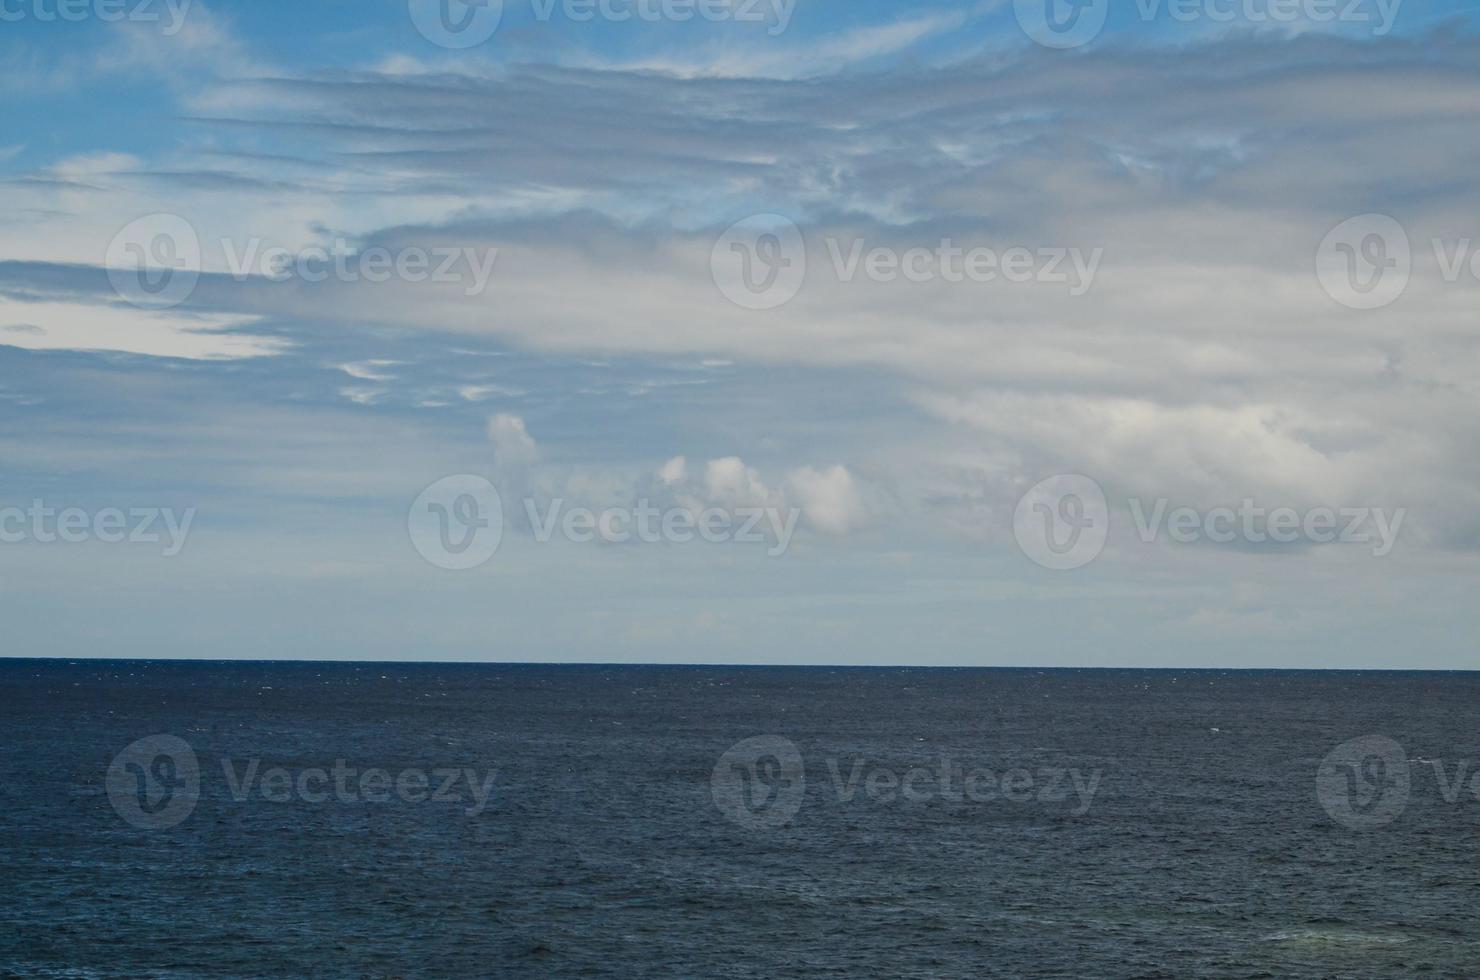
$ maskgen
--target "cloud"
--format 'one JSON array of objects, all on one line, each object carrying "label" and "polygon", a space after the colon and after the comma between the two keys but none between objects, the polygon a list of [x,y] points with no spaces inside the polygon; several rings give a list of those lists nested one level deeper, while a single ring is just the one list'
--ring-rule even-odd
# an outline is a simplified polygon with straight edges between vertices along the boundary
[{"label": "cloud", "polygon": [[518,416],[507,414],[497,414],[488,422],[488,435],[494,446],[496,460],[499,466],[515,468],[529,465],[539,459],[539,451],[536,442],[528,433],[524,419]]},{"label": "cloud", "polygon": [[738,457],[729,457],[710,461],[705,467],[703,486],[708,500],[732,506],[764,506],[773,500],[773,493],[762,480],[758,472]]},{"label": "cloud", "polygon": [[869,516],[868,508],[850,472],[840,464],[821,470],[805,466],[793,472],[787,478],[788,489],[811,523],[819,529],[833,535],[842,535],[864,524]]},{"label": "cloud", "polygon": [[[845,536],[868,523],[876,511],[866,502],[867,492],[846,467],[839,465],[823,468],[804,466],[793,471],[772,487],[757,469],[737,456],[708,460],[697,473],[692,471],[685,456],[676,456],[648,474],[594,465],[565,465],[559,468],[545,467],[530,475],[521,471],[510,485],[522,491],[529,489],[545,500],[558,498],[569,505],[581,504],[599,510],[607,506],[645,504],[686,509],[696,520],[704,510],[715,508],[731,513],[752,508],[772,508],[781,513],[797,508],[811,528],[835,537]],[[509,431],[523,432],[508,422]]]},{"label": "cloud", "polygon": [[398,362],[385,360],[372,360],[361,362],[340,364],[338,369],[351,377],[361,380],[374,381],[386,381],[393,380],[394,376],[388,373],[383,369],[395,366]]},{"label": "cloud", "polygon": [[488,384],[461,385],[457,389],[457,395],[464,401],[474,403],[482,402],[495,397],[516,398],[526,394],[522,390],[502,385]]},{"label": "cloud", "polygon": [[[1108,44],[1070,58],[1026,46],[948,66],[868,64],[814,77],[678,77],[650,71],[438,62],[435,72],[257,72],[199,92],[199,142],[149,160],[84,155],[39,174],[57,186],[0,186],[0,203],[34,208],[9,242],[45,225],[39,262],[3,279],[11,296],[97,263],[101,247],[127,219],[163,206],[186,212],[199,229],[209,268],[184,316],[231,318],[230,324],[305,322],[472,336],[566,361],[586,357],[671,358],[816,372],[913,392],[904,440],[941,452],[951,466],[906,466],[912,445],[878,446],[920,505],[987,494],[997,515],[1029,475],[1083,470],[1113,486],[1210,500],[1252,494],[1342,504],[1413,506],[1442,542],[1476,541],[1473,380],[1480,364],[1473,338],[1480,281],[1446,282],[1424,242],[1473,240],[1480,195],[1464,164],[1480,150],[1480,40],[1457,33],[1368,45],[1329,37],[1249,37],[1134,51]],[[470,296],[463,284],[237,281],[219,273],[219,243],[257,238],[292,249],[322,241],[331,228],[363,246],[499,249],[488,291]],[[1083,296],[1052,282],[880,282],[839,276],[834,249],[934,250],[948,240],[958,246],[1104,255]],[[1324,295],[1313,273],[1316,245],[1339,220],[1372,210],[1394,212],[1420,247],[1409,292],[1392,307],[1356,317]],[[712,248],[732,221],[760,211],[790,214],[804,228],[808,278],[792,302],[763,314],[728,303],[711,277]],[[847,34],[817,48],[866,55],[949,26],[929,20]],[[718,460],[694,493],[782,494],[739,460]],[[231,173],[240,183],[161,190],[137,173]],[[504,394],[470,380],[415,397],[436,403]],[[494,441],[509,460],[533,457],[533,439],[511,427]],[[860,425],[819,421],[819,442],[861,440]],[[792,446],[781,473],[830,454]],[[850,508],[834,500],[838,526],[853,526]],[[6,318],[46,325],[29,311]]]},{"label": "cloud", "polygon": [[340,396],[358,405],[367,406],[374,405],[384,397],[386,393],[384,389],[360,387],[346,387],[340,389]]},{"label": "cloud", "polygon": [[681,483],[687,479],[688,474],[686,457],[679,456],[670,460],[659,469],[657,476],[665,485],[671,485]]},{"label": "cloud", "polygon": [[234,315],[195,315],[82,304],[71,302],[16,302],[0,294],[0,322],[15,321],[0,336],[0,344],[34,350],[66,350],[111,351],[151,356],[195,360],[223,360],[264,357],[282,354],[290,345],[284,340],[240,331],[254,318]]},{"label": "cloud", "polygon": [[830,37],[782,47],[772,38],[740,48],[728,45],[696,54],[691,50],[681,55],[653,56],[624,61],[590,61],[587,66],[628,71],[658,71],[686,79],[698,78],[799,79],[835,73],[867,61],[904,51],[926,39],[960,28],[971,18],[966,11],[918,16],[854,28]]}]

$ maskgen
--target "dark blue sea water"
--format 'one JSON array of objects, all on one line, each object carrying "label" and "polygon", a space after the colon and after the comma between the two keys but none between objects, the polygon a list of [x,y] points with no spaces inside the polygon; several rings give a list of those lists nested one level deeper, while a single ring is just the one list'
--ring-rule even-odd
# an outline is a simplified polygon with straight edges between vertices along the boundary
[{"label": "dark blue sea water", "polygon": [[1480,977],[1480,781],[1480,676],[1453,674],[651,668],[0,661],[0,974],[29,976],[990,977]]}]

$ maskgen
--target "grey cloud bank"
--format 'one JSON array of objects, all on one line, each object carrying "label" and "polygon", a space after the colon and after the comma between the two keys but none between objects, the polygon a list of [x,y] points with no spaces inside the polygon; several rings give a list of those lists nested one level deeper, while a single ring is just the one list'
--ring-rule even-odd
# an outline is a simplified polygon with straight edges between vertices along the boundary
[{"label": "grey cloud bank", "polygon": [[[928,391],[920,403],[944,425],[1035,459],[1044,470],[1120,470],[1134,496],[1201,496],[1189,475],[1208,472],[1268,497],[1295,489],[1309,499],[1411,500],[1412,522],[1457,542],[1480,534],[1471,481],[1452,466],[1476,432],[1454,380],[1472,366],[1470,276],[1443,293],[1426,287],[1443,273],[1423,264],[1400,300],[1376,317],[1348,321],[1310,271],[1321,233],[1360,202],[1398,212],[1416,240],[1441,239],[1443,269],[1462,269],[1466,205],[1480,203],[1457,162],[1479,146],[1473,129],[1451,125],[1452,109],[1480,91],[1473,39],[1436,38],[1416,63],[1406,40],[1381,47],[1308,36],[1284,43],[1246,40],[1222,44],[1217,72],[1196,49],[1124,53],[1106,49],[1064,60],[1047,51],[904,74],[863,72],[846,80],[722,80],[546,67],[502,69],[497,77],[360,74],[247,81],[241,91],[267,115],[220,120],[250,130],[289,125],[305,149],[342,150],[395,152],[413,195],[419,182],[486,200],[469,155],[445,153],[425,122],[460,123],[471,97],[488,117],[457,140],[499,167],[513,187],[560,186],[563,204],[539,213],[398,226],[395,235],[500,257],[486,294],[334,280],[276,297],[259,282],[225,284],[205,274],[195,298],[206,307],[262,317],[349,317],[399,327],[475,332],[550,351],[619,350],[642,357],[687,354],[838,368],[884,368]],[[793,300],[764,318],[726,306],[703,267],[726,214],[688,229],[659,221],[682,187],[720,193],[735,181],[794,212],[828,254]],[[1386,81],[1361,108],[1325,97],[1331,86],[1375,72]],[[1001,289],[981,302],[968,256],[992,248]],[[610,85],[642,108],[621,127],[600,126]],[[1341,455],[1322,448],[1357,429],[1367,437]],[[1242,438],[1194,443],[1197,434],[1231,428]],[[1258,459],[1299,463],[1279,478]],[[1407,193],[1417,176],[1446,194]],[[1329,124],[1315,131],[1298,124],[1314,112]],[[794,179],[818,171],[833,175],[819,186]],[[1390,201],[1370,199],[1369,188],[1393,188]],[[1444,155],[1420,154],[1418,146],[1443,143]],[[660,132],[670,150],[651,150]]]}]

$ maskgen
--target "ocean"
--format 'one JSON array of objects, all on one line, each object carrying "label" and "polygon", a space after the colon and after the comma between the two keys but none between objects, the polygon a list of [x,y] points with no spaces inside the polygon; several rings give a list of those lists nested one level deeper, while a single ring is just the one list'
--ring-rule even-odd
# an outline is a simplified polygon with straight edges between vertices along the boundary
[{"label": "ocean", "polygon": [[603,667],[0,660],[0,975],[88,977],[979,977],[1190,978],[1472,977],[1480,975],[1480,675],[1432,673]]}]

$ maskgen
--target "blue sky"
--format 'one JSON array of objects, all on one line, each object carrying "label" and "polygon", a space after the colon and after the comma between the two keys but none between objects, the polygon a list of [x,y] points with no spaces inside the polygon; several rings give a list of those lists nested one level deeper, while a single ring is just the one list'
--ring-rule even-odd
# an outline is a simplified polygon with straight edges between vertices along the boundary
[{"label": "blue sky", "polygon": [[[799,2],[782,19],[589,20],[509,0],[491,37],[465,50],[439,46],[418,30],[406,2],[190,3],[125,4],[124,22],[53,20],[54,0],[8,0],[0,44],[0,506],[194,510],[188,543],[177,556],[144,544],[0,542],[4,655],[1111,666],[1469,667],[1480,506],[1475,403],[1480,276],[1444,257],[1480,239],[1472,166],[1480,140],[1480,44],[1471,3],[1340,2],[1357,17],[1321,21],[1322,0],[1272,21],[1265,0],[1113,4],[1103,30],[1067,50],[1034,43],[1015,3]],[[650,495],[677,507],[763,504],[803,515],[786,554],[730,543],[595,544],[536,538],[522,501],[625,507]],[[1248,499],[1267,507],[1403,510],[1403,531],[1388,555],[1350,544],[1139,540],[1130,500],[1202,512]],[[841,281],[830,250],[931,250],[941,243],[1100,257],[1091,288],[1078,295],[1054,282]],[[408,537],[408,510],[426,487],[458,473],[485,476],[503,495],[505,534],[493,560],[460,573],[424,561]],[[1091,476],[1108,499],[1108,546],[1071,572],[1040,567],[1021,546],[1014,517],[1029,488],[1060,473]],[[1353,309],[1322,291],[1322,240],[1342,221],[1374,212],[1397,219],[1415,251],[1407,290],[1379,308]],[[797,222],[808,258],[805,284],[783,306],[750,310],[727,300],[712,263],[733,222],[771,212]],[[235,258],[274,247],[291,257],[337,248],[487,257],[487,283],[448,283],[275,280]],[[199,242],[198,281],[178,304],[141,306],[109,277],[129,228],[163,213],[184,221]]]}]

